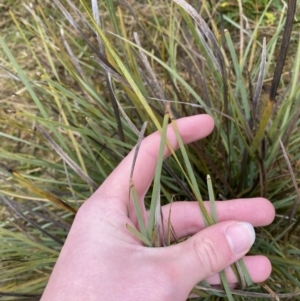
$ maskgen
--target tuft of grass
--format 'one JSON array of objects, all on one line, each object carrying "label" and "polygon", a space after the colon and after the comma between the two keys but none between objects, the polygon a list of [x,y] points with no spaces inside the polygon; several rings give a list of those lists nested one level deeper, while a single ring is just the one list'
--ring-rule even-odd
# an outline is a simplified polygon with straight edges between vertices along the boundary
[{"label": "tuft of grass", "polygon": [[[207,199],[214,203],[214,196],[220,199],[265,196],[272,201],[277,211],[275,222],[267,228],[257,229],[257,240],[249,254],[263,254],[269,257],[273,266],[272,276],[265,283],[252,285],[244,290],[219,290],[201,283],[194,290],[202,300],[219,300],[224,297],[239,300],[290,298],[296,300],[300,285],[299,204],[298,189],[300,160],[299,156],[300,46],[298,17],[299,3],[289,0],[287,6],[267,0],[245,1],[204,1],[190,5],[181,0],[168,1],[126,2],[70,0],[18,5],[14,1],[6,0],[0,6],[5,22],[0,24],[0,85],[1,89],[0,130],[1,143],[0,160],[0,221],[1,259],[0,292],[1,300],[38,300],[44,288],[76,212],[79,207],[126,155],[141,137],[157,130],[164,133],[170,116],[176,132],[176,118],[206,112],[213,116],[216,126],[214,133],[208,138],[185,147],[164,162],[160,154],[154,182],[146,198],[151,217],[149,229],[145,227],[132,182],[131,193],[136,207],[140,229],[129,228],[148,246],[159,246],[157,235],[161,226],[159,214],[160,206],[176,199],[197,200],[208,226],[217,221],[215,216],[209,216],[203,209],[202,200]],[[236,270],[240,277],[242,287],[247,277],[247,272],[240,261]],[[166,230],[166,246],[175,235],[170,224]],[[163,138],[162,147],[169,143]],[[145,120],[149,126],[143,127]],[[226,279],[222,280],[226,289]]]}]

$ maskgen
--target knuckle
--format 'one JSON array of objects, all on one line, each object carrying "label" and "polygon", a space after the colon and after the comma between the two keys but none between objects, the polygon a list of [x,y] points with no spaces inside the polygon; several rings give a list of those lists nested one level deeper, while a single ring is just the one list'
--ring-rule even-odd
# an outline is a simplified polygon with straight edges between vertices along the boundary
[{"label": "knuckle", "polygon": [[218,246],[216,242],[212,239],[208,238],[202,238],[204,239],[194,241],[194,248],[196,256],[200,263],[200,265],[205,271],[206,275],[212,275],[219,272],[220,271],[219,267],[220,267],[218,254],[220,254],[220,252],[218,252]]}]

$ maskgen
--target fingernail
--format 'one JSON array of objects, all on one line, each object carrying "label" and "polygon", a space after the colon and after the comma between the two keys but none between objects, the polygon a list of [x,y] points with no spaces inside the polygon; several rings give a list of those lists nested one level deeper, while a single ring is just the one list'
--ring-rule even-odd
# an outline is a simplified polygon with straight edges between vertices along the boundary
[{"label": "fingernail", "polygon": [[247,252],[255,241],[255,232],[253,227],[250,223],[244,222],[238,222],[236,223],[231,225],[226,229],[225,234],[228,242],[233,252],[233,253],[238,254],[243,252]]}]

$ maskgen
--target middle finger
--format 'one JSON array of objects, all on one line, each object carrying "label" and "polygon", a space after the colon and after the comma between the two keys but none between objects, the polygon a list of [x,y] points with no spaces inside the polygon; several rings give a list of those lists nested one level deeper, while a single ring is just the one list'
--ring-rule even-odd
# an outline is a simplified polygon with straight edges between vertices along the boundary
[{"label": "middle finger", "polygon": [[[263,198],[250,198],[248,199],[240,199],[225,201],[216,201],[216,207],[218,222],[229,220],[243,221],[251,223],[254,226],[264,226],[270,224],[273,220],[275,216],[275,211],[271,202]],[[190,202],[186,201],[184,202],[176,202],[163,206],[162,208],[164,224],[164,229],[167,229],[169,213],[172,226],[178,238],[180,239],[194,234],[205,228],[205,225],[200,208],[197,202]],[[210,214],[210,202],[204,202],[205,206]]]}]

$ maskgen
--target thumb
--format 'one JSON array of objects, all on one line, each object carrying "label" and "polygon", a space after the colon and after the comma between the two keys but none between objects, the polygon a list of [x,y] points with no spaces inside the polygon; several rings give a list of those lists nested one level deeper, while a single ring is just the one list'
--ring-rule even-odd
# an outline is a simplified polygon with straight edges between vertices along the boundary
[{"label": "thumb", "polygon": [[207,228],[198,233],[187,240],[170,248],[166,248],[172,253],[172,260],[168,263],[172,265],[172,270],[177,272],[174,274],[180,278],[173,280],[180,281],[182,290],[186,290],[187,296],[194,286],[201,281],[219,272],[227,267],[241,258],[248,252],[255,240],[255,234],[253,226],[247,222],[225,221]]}]

